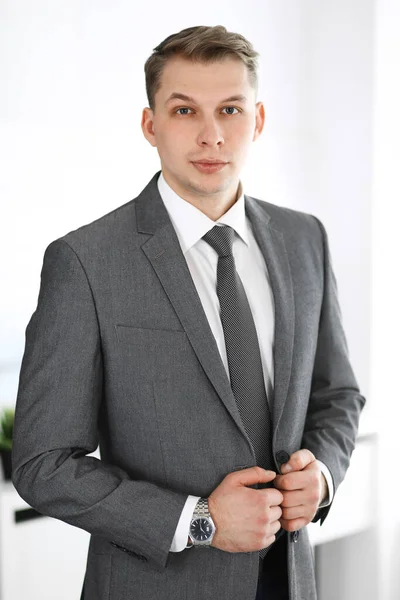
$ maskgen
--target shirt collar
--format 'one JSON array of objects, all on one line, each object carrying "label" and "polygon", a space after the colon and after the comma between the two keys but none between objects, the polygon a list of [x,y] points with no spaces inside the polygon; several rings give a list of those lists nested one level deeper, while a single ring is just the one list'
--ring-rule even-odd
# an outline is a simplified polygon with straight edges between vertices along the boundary
[{"label": "shirt collar", "polygon": [[210,230],[217,224],[221,224],[228,225],[233,228],[246,244],[249,245],[249,241],[248,226],[245,214],[245,205],[242,184],[239,180],[239,197],[229,210],[216,221],[214,221],[197,208],[178,195],[169,185],[166,181],[161,170],[157,183],[159,192],[175,229],[182,251],[185,254],[193,246]]}]

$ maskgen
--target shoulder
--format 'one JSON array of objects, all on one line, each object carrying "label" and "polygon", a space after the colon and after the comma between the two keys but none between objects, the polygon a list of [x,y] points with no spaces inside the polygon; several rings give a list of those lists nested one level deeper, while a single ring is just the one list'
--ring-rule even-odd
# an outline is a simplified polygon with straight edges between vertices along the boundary
[{"label": "shoulder", "polygon": [[67,248],[83,260],[86,257],[95,255],[99,258],[111,252],[114,248],[128,239],[131,245],[135,239],[133,234],[136,230],[136,212],[135,208],[137,199],[135,198],[100,217],[69,232],[51,242],[46,250],[55,247],[64,247],[64,251],[68,251]]},{"label": "shoulder", "polygon": [[282,233],[288,239],[315,239],[316,243],[321,243],[326,234],[324,226],[316,216],[310,213],[281,206],[253,197],[247,196],[248,201],[256,211],[266,219],[266,223],[268,222],[269,226]]}]

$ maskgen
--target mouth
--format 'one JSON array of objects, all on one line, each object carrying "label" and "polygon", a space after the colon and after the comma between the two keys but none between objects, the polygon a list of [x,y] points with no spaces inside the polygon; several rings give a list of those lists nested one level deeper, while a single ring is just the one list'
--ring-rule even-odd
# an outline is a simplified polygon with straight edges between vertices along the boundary
[{"label": "mouth", "polygon": [[199,161],[197,162],[192,162],[192,163],[200,172],[207,173],[213,173],[222,170],[228,163],[217,161]]},{"label": "mouth", "polygon": [[227,161],[223,161],[218,159],[203,159],[196,161],[191,161],[194,162],[204,164],[226,164]]}]

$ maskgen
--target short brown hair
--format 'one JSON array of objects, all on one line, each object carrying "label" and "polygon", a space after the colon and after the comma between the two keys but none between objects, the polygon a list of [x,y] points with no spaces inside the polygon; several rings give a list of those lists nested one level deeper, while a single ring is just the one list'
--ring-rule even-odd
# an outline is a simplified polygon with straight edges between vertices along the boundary
[{"label": "short brown hair", "polygon": [[227,31],[226,27],[219,26],[199,26],[187,28],[169,36],[154,49],[152,54],[147,60],[144,66],[147,96],[150,108],[155,112],[155,96],[161,85],[161,76],[166,63],[171,56],[180,56],[194,62],[210,63],[229,57],[237,58],[245,64],[248,70],[250,83],[257,93],[258,88],[257,61],[258,54],[248,40],[240,34]]}]

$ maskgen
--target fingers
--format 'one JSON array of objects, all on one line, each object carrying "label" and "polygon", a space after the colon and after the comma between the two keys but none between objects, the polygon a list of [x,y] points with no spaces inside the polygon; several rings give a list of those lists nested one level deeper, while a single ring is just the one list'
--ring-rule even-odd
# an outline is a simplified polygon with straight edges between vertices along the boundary
[{"label": "fingers", "polygon": [[274,485],[277,489],[285,491],[301,490],[310,487],[320,487],[321,471],[318,463],[316,461],[309,463],[302,471],[294,471],[284,475],[277,475],[274,481]]},{"label": "fingers", "polygon": [[272,543],[275,539],[276,534],[281,528],[280,518],[282,517],[282,511],[280,507],[276,506],[277,507],[272,507],[269,511],[267,520],[264,531],[264,538],[262,547],[266,547]]},{"label": "fingers", "polygon": [[279,523],[279,519],[283,516],[283,512],[281,507],[279,506],[274,506],[270,509],[269,514],[269,519],[271,522],[278,521]]},{"label": "fingers", "polygon": [[307,469],[303,471],[291,473],[282,477],[279,483],[286,488],[292,487],[296,488],[297,484],[293,481],[309,481],[302,489],[296,489],[289,491],[282,491],[284,498],[281,505],[282,509],[282,516],[280,520],[283,529],[289,531],[293,531],[308,524],[314,516],[320,502],[320,476],[319,469]]},{"label": "fingers", "polygon": [[257,490],[257,494],[262,494],[266,497],[268,506],[272,507],[273,506],[280,506],[284,499],[282,492],[277,489],[273,488],[269,488],[267,489],[261,490]]},{"label": "fingers", "polygon": [[315,457],[312,452],[307,449],[300,449],[292,454],[288,462],[281,466],[281,473],[288,473],[292,471],[299,471],[305,468],[309,464],[314,461],[315,461]]},{"label": "fingers", "polygon": [[272,481],[276,477],[276,473],[274,471],[266,470],[257,466],[252,467],[233,472],[229,474],[230,478],[235,480],[235,484],[236,483],[240,485],[247,486],[253,485],[257,483],[266,483]]},{"label": "fingers", "polygon": [[316,513],[316,508],[313,506],[303,505],[289,508],[282,508],[282,515],[280,519],[281,524],[284,521],[288,522],[297,521],[302,518],[304,522],[303,525],[306,525],[311,522]]},{"label": "fingers", "polygon": [[305,508],[307,508],[303,505],[298,505],[300,506],[296,506],[288,508],[283,508],[281,518],[285,520],[293,520],[299,518],[305,518]]},{"label": "fingers", "polygon": [[280,521],[282,529],[287,530],[285,531],[292,532],[298,530],[310,523],[310,519],[300,518],[295,519],[291,520],[286,520],[282,518]]},{"label": "fingers", "polygon": [[283,502],[279,505],[283,508],[295,507],[304,504],[304,495],[303,490],[294,490],[296,491],[283,492]]},{"label": "fingers", "polygon": [[[275,537],[279,530],[283,528],[279,521],[274,521],[271,525],[269,529],[269,533],[268,537],[266,541],[267,542],[265,546],[266,548],[270,544],[275,541]],[[274,536],[273,537],[270,541],[270,536]]]},{"label": "fingers", "polygon": [[274,482],[276,488],[281,491],[287,491],[302,490],[309,486],[314,478],[307,473],[301,472],[294,472],[287,475],[281,476],[277,476]]}]

